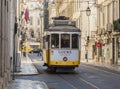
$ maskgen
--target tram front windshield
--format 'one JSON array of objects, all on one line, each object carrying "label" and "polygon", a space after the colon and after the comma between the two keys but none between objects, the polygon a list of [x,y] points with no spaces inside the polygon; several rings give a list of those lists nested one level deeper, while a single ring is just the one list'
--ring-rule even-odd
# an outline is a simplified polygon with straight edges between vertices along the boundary
[{"label": "tram front windshield", "polygon": [[70,48],[70,34],[62,34],[61,37],[61,48]]},{"label": "tram front windshield", "polygon": [[[71,45],[71,48],[76,49],[76,48],[79,48],[79,40],[78,40],[78,34],[72,34],[72,35],[69,34],[53,34],[51,35],[51,48],[70,48],[70,45]],[[71,39],[71,41],[70,41],[70,35],[72,39]],[[60,36],[60,35],[62,35]],[[71,42],[71,43],[70,43]]]}]

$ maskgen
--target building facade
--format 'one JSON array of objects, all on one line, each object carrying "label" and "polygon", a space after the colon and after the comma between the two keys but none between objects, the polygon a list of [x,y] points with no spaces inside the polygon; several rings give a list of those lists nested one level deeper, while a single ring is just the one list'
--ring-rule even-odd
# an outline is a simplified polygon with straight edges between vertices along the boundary
[{"label": "building facade", "polygon": [[[95,33],[97,26],[96,24],[97,20],[97,12],[95,4],[95,1],[93,0],[85,1],[87,0],[83,0],[79,3],[81,3],[80,6],[80,12],[79,10],[80,14],[80,28],[82,31],[82,40],[81,44],[82,48],[81,46],[83,53],[80,55],[82,55],[81,57],[83,61],[88,61],[86,62],[94,61],[95,55],[95,43],[94,45],[95,41]],[[90,8],[90,13],[87,14],[87,9]]]},{"label": "building facade", "polygon": [[[42,27],[43,23],[43,17],[41,16],[43,12],[41,2],[42,4],[42,0],[40,3],[38,0],[28,0],[24,2],[23,0],[20,4],[20,11],[22,14],[20,20],[21,21],[20,24],[21,31],[27,35],[27,39],[30,39],[31,41],[31,38],[35,38],[34,42],[35,41],[40,41],[40,38],[43,31],[43,25]],[[25,12],[27,8],[28,12],[28,20],[26,23],[25,18]]]},{"label": "building facade", "polygon": [[49,13],[49,24],[53,23],[52,22],[52,18],[57,16],[55,5],[53,1],[53,0],[49,3],[48,7]]},{"label": "building facade", "polygon": [[0,0],[0,89],[5,89],[5,88],[8,84],[8,83],[11,79],[11,73],[13,58],[13,44],[15,43],[13,43],[14,27],[15,21],[16,9],[15,11],[16,5],[16,0]]},{"label": "building facade", "polygon": [[[29,10],[29,18],[28,29],[29,31],[28,32],[34,31],[34,37],[37,38],[41,38],[39,37],[40,35],[41,29],[40,25],[41,27],[40,23],[41,25],[41,20],[40,13],[41,9],[40,11],[40,7],[37,0],[35,1],[30,1],[26,3],[26,6]],[[38,33],[39,33],[39,34],[38,35]],[[30,35],[30,37],[31,37],[31,36]]]},{"label": "building facade", "polygon": [[[82,0],[54,0],[55,3],[56,15],[57,16],[63,15],[68,17],[71,19],[76,21],[76,24],[79,29],[80,27],[81,33],[82,31],[81,48],[82,48],[81,59],[84,61],[91,61],[101,63],[111,64],[120,65],[120,0],[88,0],[90,1]],[[91,11],[90,15],[88,17],[86,14],[86,8],[89,7]],[[89,40],[88,38],[89,35]]]},{"label": "building facade", "polygon": [[[61,15],[68,17],[72,20],[76,21],[76,25],[82,32],[81,38],[82,36],[81,43],[81,51],[82,49],[81,57],[82,61],[89,61],[87,60],[92,61],[95,57],[95,51],[94,53],[95,45],[95,33],[97,26],[96,24],[97,20],[97,16],[96,18],[97,13],[95,5],[94,6],[95,1],[93,0],[85,1],[87,0],[54,0],[55,7],[56,11],[54,12],[56,12],[56,16],[60,16]],[[91,12],[89,17],[88,15],[87,17],[86,12],[87,7],[90,7]],[[90,39],[89,40],[89,44],[87,39],[88,35]]]},{"label": "building facade", "polygon": [[120,0],[97,0],[97,28],[96,39],[97,43],[98,41],[102,44],[101,47],[97,47],[97,62],[101,62],[109,64],[115,64],[120,65],[120,27],[119,23],[120,13]]}]

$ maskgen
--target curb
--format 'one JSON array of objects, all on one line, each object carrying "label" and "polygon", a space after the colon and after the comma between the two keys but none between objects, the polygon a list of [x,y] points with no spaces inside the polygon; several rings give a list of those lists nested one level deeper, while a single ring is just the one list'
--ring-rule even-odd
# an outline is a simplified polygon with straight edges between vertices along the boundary
[{"label": "curb", "polygon": [[94,63],[87,62],[89,63],[85,62],[81,62],[81,63],[90,65],[95,66],[106,68],[111,69],[109,70],[113,70],[119,72],[120,72],[120,66],[118,65],[114,65],[106,64],[98,63],[92,62]]},{"label": "curb", "polygon": [[[33,75],[39,75],[39,74],[30,74],[28,73],[28,74],[22,74],[23,73],[19,74],[19,73],[15,73],[14,75],[16,76],[33,76]],[[13,74],[12,75],[13,75]]]},{"label": "curb", "polygon": [[42,81],[37,81],[27,80],[21,79],[17,79],[13,81],[5,88],[8,89],[22,89],[20,88],[24,89],[22,88],[27,89],[27,88],[30,89],[49,89],[46,83]]}]

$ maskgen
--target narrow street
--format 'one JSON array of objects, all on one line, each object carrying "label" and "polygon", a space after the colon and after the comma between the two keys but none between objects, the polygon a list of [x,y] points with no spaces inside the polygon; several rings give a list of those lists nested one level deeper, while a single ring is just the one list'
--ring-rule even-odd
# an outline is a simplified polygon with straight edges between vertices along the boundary
[{"label": "narrow street", "polygon": [[120,89],[120,0],[0,0],[0,62],[0,89]]},{"label": "narrow street", "polygon": [[36,81],[45,82],[49,89],[120,89],[120,83],[119,85],[120,79],[120,72],[119,72],[105,68],[92,65],[85,64],[81,64],[78,68],[76,68],[74,72],[62,72],[60,71],[56,73],[51,72],[47,70],[47,68],[43,66],[43,61],[42,61],[40,56],[37,56],[37,54],[29,54],[28,58],[29,60],[31,59],[33,64],[38,71],[38,74],[34,74],[30,75],[29,74],[24,76],[25,75],[19,75],[15,76],[15,80],[21,80]]}]

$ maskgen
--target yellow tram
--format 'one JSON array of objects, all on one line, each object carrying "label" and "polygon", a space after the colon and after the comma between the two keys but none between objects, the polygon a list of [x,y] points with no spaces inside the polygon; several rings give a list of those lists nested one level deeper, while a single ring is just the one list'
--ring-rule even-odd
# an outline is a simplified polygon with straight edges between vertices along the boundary
[{"label": "yellow tram", "polygon": [[53,18],[53,22],[51,26],[46,30],[45,30],[43,38],[43,54],[44,66],[45,64],[48,68],[56,70],[58,68],[67,68],[74,69],[74,68],[79,66],[80,62],[81,46],[80,47],[81,39],[80,41],[81,37],[81,33],[80,29],[78,29],[75,25],[75,21],[68,20],[70,19],[63,16],[58,16],[60,17],[55,17]]}]

